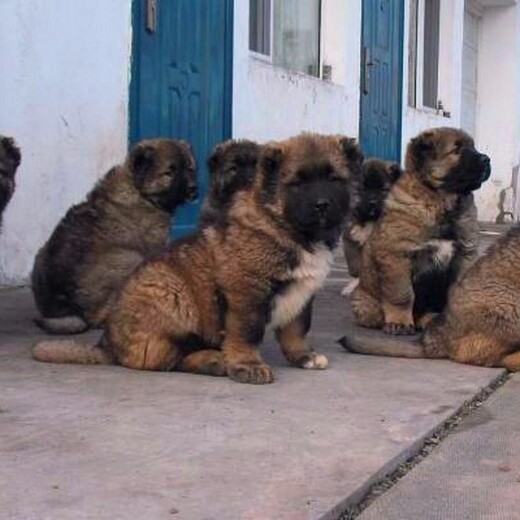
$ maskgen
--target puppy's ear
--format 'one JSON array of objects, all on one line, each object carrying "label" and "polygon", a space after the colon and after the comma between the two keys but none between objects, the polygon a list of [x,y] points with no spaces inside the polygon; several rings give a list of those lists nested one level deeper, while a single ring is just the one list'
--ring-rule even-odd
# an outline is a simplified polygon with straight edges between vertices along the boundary
[{"label": "puppy's ear", "polygon": [[352,171],[360,169],[364,159],[361,149],[357,142],[354,138],[345,137],[341,137],[339,141],[340,148],[344,156],[347,160]]},{"label": "puppy's ear", "polygon": [[435,145],[433,141],[434,133],[430,131],[426,131],[413,138],[410,142],[408,153],[414,161],[416,165],[416,167],[420,168],[427,158],[432,156],[435,150]]},{"label": "puppy's ear", "polygon": [[403,172],[403,171],[399,164],[397,163],[391,163],[388,168],[388,174],[390,179],[392,183],[395,183],[399,178]]},{"label": "puppy's ear", "polygon": [[142,186],[145,178],[155,165],[156,161],[156,150],[151,146],[144,144],[137,144],[130,150],[129,163],[131,169],[133,173],[135,185],[139,188]]},{"label": "puppy's ear", "polygon": [[1,137],[1,143],[5,150],[7,155],[14,164],[14,169],[18,168],[21,162],[21,153],[14,139],[9,137]]},{"label": "puppy's ear", "polygon": [[219,144],[213,149],[212,153],[208,159],[207,162],[208,169],[211,174],[215,174],[217,170],[221,167],[223,163],[224,153],[224,144]]},{"label": "puppy's ear", "polygon": [[276,145],[265,145],[260,160],[261,173],[263,177],[262,180],[262,190],[265,200],[268,201],[273,198],[276,191],[279,179],[279,171],[283,161],[283,149]]}]

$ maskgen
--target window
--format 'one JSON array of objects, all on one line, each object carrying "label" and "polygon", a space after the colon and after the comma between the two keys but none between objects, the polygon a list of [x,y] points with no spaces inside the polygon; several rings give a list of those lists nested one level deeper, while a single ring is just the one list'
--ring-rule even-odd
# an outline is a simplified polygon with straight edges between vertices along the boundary
[{"label": "window", "polygon": [[271,52],[271,0],[250,0],[249,44],[249,49],[263,55],[270,56]]},{"label": "window", "polygon": [[439,98],[439,54],[441,29],[440,24],[440,7],[441,0],[411,0],[410,13],[409,69],[409,105],[416,107],[426,107],[437,110],[442,108],[442,103]]},{"label": "window", "polygon": [[277,65],[314,76],[319,77],[320,61],[320,40],[321,0],[250,0],[250,14],[249,49],[262,55]]}]

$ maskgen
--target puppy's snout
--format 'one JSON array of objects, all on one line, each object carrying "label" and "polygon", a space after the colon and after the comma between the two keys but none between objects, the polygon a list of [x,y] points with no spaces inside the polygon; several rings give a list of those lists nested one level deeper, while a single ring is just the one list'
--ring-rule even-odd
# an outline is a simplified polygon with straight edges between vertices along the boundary
[{"label": "puppy's snout", "polygon": [[330,205],[330,200],[322,198],[323,199],[318,199],[315,203],[315,207],[318,212],[319,213],[323,215],[324,214],[325,214]]},{"label": "puppy's snout", "polygon": [[489,156],[480,153],[479,162],[483,169],[483,179],[486,180],[490,177],[491,171],[491,164]]},{"label": "puppy's snout", "polygon": [[196,184],[192,183],[189,183],[187,187],[187,199],[191,201],[195,200],[197,198],[198,194],[198,188]]},{"label": "puppy's snout", "polygon": [[482,165],[487,166],[485,165],[490,165],[490,160],[489,156],[488,156],[484,154],[480,154],[479,160]]}]

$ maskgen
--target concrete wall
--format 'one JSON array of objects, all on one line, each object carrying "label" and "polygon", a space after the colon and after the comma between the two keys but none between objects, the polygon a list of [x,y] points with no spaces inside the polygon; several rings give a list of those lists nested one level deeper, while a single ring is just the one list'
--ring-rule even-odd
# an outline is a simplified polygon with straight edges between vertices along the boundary
[{"label": "concrete wall", "polygon": [[513,180],[513,171],[520,161],[520,9],[518,5],[485,8],[481,23],[481,31],[479,45],[478,82],[476,125],[477,145],[491,156],[493,170],[491,180],[482,187],[477,196],[480,217],[484,220],[495,220],[499,213],[500,194],[503,192],[505,210],[512,211],[519,217],[518,208],[515,208],[515,190],[517,206],[520,198],[518,180]]},{"label": "concrete wall", "polygon": [[57,222],[72,203],[79,201],[109,167],[123,158],[127,147],[129,66],[131,49],[131,2],[126,0],[95,0],[83,1],[45,0],[11,0],[0,2],[0,133],[15,137],[22,149],[22,164],[17,175],[17,189],[5,214],[3,231],[0,241],[0,284],[24,283],[30,271],[35,253],[46,239]]},{"label": "concrete wall", "polygon": [[265,141],[284,138],[305,130],[329,133],[340,132],[357,138],[359,131],[359,55],[361,31],[361,3],[354,0],[325,0],[323,23],[323,59],[333,66],[332,82],[326,82],[303,74],[291,72],[252,56],[248,49],[249,1],[235,2],[233,89],[233,136],[244,137]]}]

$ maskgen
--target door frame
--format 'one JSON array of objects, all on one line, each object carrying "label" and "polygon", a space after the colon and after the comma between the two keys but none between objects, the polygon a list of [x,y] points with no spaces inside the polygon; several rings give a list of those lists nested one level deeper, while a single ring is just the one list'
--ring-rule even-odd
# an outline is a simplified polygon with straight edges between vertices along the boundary
[{"label": "door frame", "polygon": [[[396,126],[398,129],[398,133],[396,143],[396,151],[397,155],[394,159],[400,163],[402,155],[403,113],[403,101],[404,97],[403,93],[404,81],[404,51],[405,29],[406,5],[405,0],[396,0],[400,3],[401,15],[399,21],[398,29],[400,37],[398,47],[399,52],[398,57],[398,65],[399,75],[397,83],[398,95],[399,94]],[[364,136],[363,135],[363,83],[362,78],[364,73],[363,66],[364,28],[366,12],[363,5],[368,5],[362,1],[361,16],[360,60],[359,105],[359,125],[358,129],[360,146],[363,147]],[[391,0],[391,4],[395,6],[395,0]]]},{"label": "door frame", "polygon": [[[132,30],[131,58],[130,69],[131,73],[129,89],[129,101],[128,112],[129,116],[128,127],[128,141],[130,146],[139,139],[139,129],[137,125],[140,95],[138,78],[141,70],[141,55],[139,51],[141,43],[141,32],[147,0],[132,0],[132,14],[131,18]],[[224,90],[224,106],[223,141],[232,137],[232,111],[233,89],[233,48],[234,26],[234,0],[223,0],[225,8],[225,34],[224,39],[225,51]],[[158,2],[171,0],[155,0]],[[172,137],[170,136],[156,136],[160,137]]]}]

